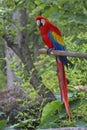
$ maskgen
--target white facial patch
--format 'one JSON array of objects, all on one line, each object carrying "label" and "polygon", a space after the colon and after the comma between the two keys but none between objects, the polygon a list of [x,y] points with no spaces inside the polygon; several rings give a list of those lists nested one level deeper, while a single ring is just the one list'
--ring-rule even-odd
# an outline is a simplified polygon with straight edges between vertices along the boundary
[{"label": "white facial patch", "polygon": [[41,19],[41,22],[44,27],[45,24],[45,20],[43,19]]},{"label": "white facial patch", "polygon": [[40,25],[40,20],[38,20],[36,21],[38,26]]}]

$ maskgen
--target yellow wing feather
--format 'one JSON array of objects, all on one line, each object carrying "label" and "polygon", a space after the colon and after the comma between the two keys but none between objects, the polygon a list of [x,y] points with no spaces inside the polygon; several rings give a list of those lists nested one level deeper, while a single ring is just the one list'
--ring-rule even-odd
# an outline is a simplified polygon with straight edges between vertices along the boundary
[{"label": "yellow wing feather", "polygon": [[60,37],[57,33],[53,32],[52,33],[52,34],[55,40],[59,43],[64,46],[64,42],[61,36]]}]

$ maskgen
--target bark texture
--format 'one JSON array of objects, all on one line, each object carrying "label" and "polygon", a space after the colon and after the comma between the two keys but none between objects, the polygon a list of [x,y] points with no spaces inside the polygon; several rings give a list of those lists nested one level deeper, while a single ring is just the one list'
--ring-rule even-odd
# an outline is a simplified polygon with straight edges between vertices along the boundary
[{"label": "bark texture", "polygon": [[5,44],[5,49],[6,63],[7,77],[7,83],[8,89],[12,89],[16,87],[14,83],[16,81],[17,83],[18,79],[15,75],[13,70],[12,69],[10,65],[10,63],[12,60],[13,56],[17,56],[16,55],[11,48],[8,47],[6,41]]},{"label": "bark texture", "polygon": [[[28,75],[29,76],[30,76],[30,72],[33,68],[31,79],[30,82],[39,95],[43,98],[41,99],[45,98],[47,100],[44,100],[44,103],[46,103],[50,101],[55,100],[55,97],[52,92],[43,85],[41,81],[43,80],[39,77],[38,78],[37,70],[35,69],[31,55],[31,53],[28,46],[29,46],[29,42],[28,38],[29,39],[27,27],[27,16],[28,18],[26,11],[26,9],[22,9],[24,10],[18,10],[13,13],[13,20],[19,22],[19,26],[17,26],[13,24],[11,25],[15,30],[19,31],[18,33],[17,37],[16,35],[16,40],[10,40],[14,38],[10,38],[9,34],[6,34],[2,37],[6,40],[8,47],[12,49],[15,53],[21,60],[24,63],[25,67],[26,71],[27,69]],[[19,32],[20,28],[21,27],[23,28],[21,32],[20,30]],[[37,36],[36,39],[37,41]]]}]

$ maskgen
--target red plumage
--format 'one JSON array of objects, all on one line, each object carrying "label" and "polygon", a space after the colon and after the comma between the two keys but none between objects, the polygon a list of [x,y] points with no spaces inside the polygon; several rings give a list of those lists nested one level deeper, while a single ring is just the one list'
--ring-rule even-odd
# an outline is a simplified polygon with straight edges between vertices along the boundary
[{"label": "red plumage", "polygon": [[39,16],[35,18],[37,19],[35,20],[39,20],[44,19],[46,21],[44,26],[42,26],[39,28],[41,33],[42,38],[46,46],[47,44],[48,48],[53,48],[53,45],[48,36],[48,32],[50,31],[54,31],[54,29],[56,33],[61,36],[61,33],[58,28],[54,25],[46,18],[42,16]]},{"label": "red plumage", "polygon": [[64,64],[62,62],[58,62],[56,57],[56,61],[58,72],[58,77],[60,89],[61,95],[62,100],[63,99],[65,105],[66,111],[68,115],[70,121],[70,111],[68,99],[68,88],[67,81],[64,68]]},{"label": "red plumage", "polygon": [[[64,44],[60,30],[46,18],[45,18],[42,16],[37,16],[36,18],[37,24],[39,27],[39,29],[41,33],[42,38],[46,46],[47,44],[48,48],[55,48],[57,50],[63,50],[63,51],[65,50],[64,45]],[[56,62],[58,73],[59,85],[60,87],[61,97],[64,102],[67,114],[68,114],[69,119],[70,121],[70,112],[68,98],[68,88],[67,81],[65,73],[64,66],[65,64],[67,67],[67,58],[64,56],[60,56],[56,57]]]}]

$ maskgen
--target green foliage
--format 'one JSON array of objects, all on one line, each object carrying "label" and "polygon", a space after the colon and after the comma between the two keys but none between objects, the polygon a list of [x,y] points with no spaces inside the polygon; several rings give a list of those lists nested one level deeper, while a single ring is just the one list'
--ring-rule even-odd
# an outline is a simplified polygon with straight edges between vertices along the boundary
[{"label": "green foliage", "polygon": [[6,77],[3,72],[4,71],[0,70],[0,89],[6,88],[6,86],[7,82]]},{"label": "green foliage", "polygon": [[[53,92],[56,92],[58,88],[58,85],[57,72],[56,73],[57,69],[56,71],[55,57],[50,57],[45,55],[41,55],[40,58],[40,60],[39,61],[35,63],[35,65],[39,73],[38,73],[42,78],[43,80],[42,81],[46,86],[47,87]],[[50,79],[50,83],[49,81]]]},{"label": "green foliage", "polygon": [[28,73],[25,69],[25,65],[22,63],[21,62],[18,56],[14,56],[12,59],[12,60],[9,64],[12,69],[13,71],[14,69],[14,73],[19,80],[19,82],[15,82],[13,83],[17,86],[21,86],[21,90],[22,89],[24,93],[28,94],[28,96],[31,100],[31,97],[33,101],[36,97],[37,95],[37,93],[34,89],[32,85],[31,85],[29,81],[30,81],[31,76],[32,72],[32,71],[31,69],[30,76],[29,78]]},{"label": "green foliage", "polygon": [[[50,128],[66,127],[86,127],[87,125],[87,118],[86,118],[87,116],[84,115],[87,115],[86,111],[87,107],[87,103],[86,105],[87,100],[87,96],[83,95],[85,94],[80,92],[79,93],[77,92],[75,93],[73,93],[72,96],[69,101],[70,105],[71,117],[71,121],[68,121],[68,120],[65,109],[64,104],[60,102],[57,100],[50,103],[45,106],[42,113],[41,122],[38,128],[45,128],[43,129]],[[85,116],[85,119],[84,117]]]},{"label": "green foliage", "polygon": [[[86,74],[87,69],[86,64],[87,64],[87,60],[85,59],[74,58],[70,58],[71,61],[73,62],[74,66],[73,68],[69,67],[67,71],[67,76],[70,81],[70,82],[69,86],[80,85],[78,84],[86,85],[87,83],[87,77],[86,79],[87,75],[87,72]],[[69,46],[67,47],[69,51],[70,50],[82,52],[87,52],[87,44],[83,42],[82,45],[76,45],[80,43],[74,43],[77,41],[73,42],[72,43],[73,46]],[[84,35],[81,36],[84,37]]]},{"label": "green foliage", "polygon": [[0,130],[3,130],[1,129],[5,128],[5,126],[6,126],[8,121],[3,119],[4,120],[0,120]]},{"label": "green foliage", "polygon": [[[44,109],[43,109],[43,113],[42,112],[41,122],[39,127],[41,128],[55,127],[56,128],[57,127],[56,120],[58,120],[59,117],[60,116],[60,112],[62,108],[62,103],[57,100],[47,104],[47,105],[44,107]],[[56,114],[56,115],[55,114]],[[54,116],[55,115],[55,116]],[[58,116],[59,115],[59,116]]]},{"label": "green foliage", "polygon": [[[87,117],[83,115],[85,114],[86,115],[86,110],[87,104],[86,106],[87,98],[86,93],[77,91],[76,90],[74,87],[74,86],[81,85],[87,86],[87,65],[87,60],[85,59],[71,58],[67,58],[75,65],[72,67],[69,66],[67,70],[66,68],[66,74],[69,81],[69,92],[71,92],[70,103],[71,117],[71,121],[70,123],[67,119],[66,121],[65,107],[64,108],[63,112],[62,113],[63,105],[60,113],[56,114],[55,114],[55,109],[52,110],[54,110],[53,112],[51,110],[51,115],[50,113],[49,115],[50,109],[54,108],[55,104],[54,106],[47,107],[44,109],[48,110],[47,111],[43,111],[40,127],[40,128],[61,127],[69,127],[73,126],[86,127],[86,118],[83,117]],[[55,73],[56,68],[53,66],[55,66],[55,62],[54,57],[45,56],[41,56],[40,59],[39,63],[36,64],[40,67],[41,67],[39,74],[42,75],[43,79],[43,82],[48,86],[46,87],[50,88],[54,93],[59,91],[58,90],[57,76]],[[87,52],[87,45],[85,41],[86,37],[87,34],[81,33],[77,35],[78,39],[75,41],[74,42],[74,38],[69,36],[68,37],[64,37],[64,39],[66,43],[67,50],[72,51]],[[43,122],[42,123],[43,117],[44,114],[45,116],[45,118]],[[78,42],[82,41],[81,42],[81,43]],[[45,67],[45,72],[44,70]],[[48,114],[47,113],[47,112],[48,111]],[[82,39],[84,40],[81,40]]]},{"label": "green foliage", "polygon": [[[86,14],[87,10],[86,11],[87,2],[85,1],[70,1],[66,0],[56,1],[42,0],[36,3],[38,6],[32,12],[33,14],[39,12],[39,8],[42,13],[42,15],[43,15],[49,18],[50,20],[58,25],[62,32],[64,36],[65,46],[66,44],[66,49],[70,51],[83,52],[87,52],[87,42],[86,44],[87,39],[87,35],[86,31],[87,25],[87,18]],[[55,113],[55,108],[54,111],[54,115],[53,112],[50,114],[49,113],[51,108],[49,110],[47,107],[48,115],[47,112],[43,110],[42,118],[43,120],[43,115],[46,115],[46,119],[45,117],[44,122],[41,122],[40,127],[42,128],[59,127],[76,126],[80,126],[86,127],[86,120],[84,120],[84,114],[86,114],[86,108],[87,96],[83,93],[79,92],[74,89],[74,86],[81,85],[87,85],[87,60],[85,59],[72,58],[68,57],[68,59],[75,65],[72,67],[69,66],[66,70],[67,77],[69,81],[69,90],[72,94],[72,98],[70,98],[71,118],[71,122],[67,122],[69,121],[62,119],[66,117],[63,114],[63,118],[59,118],[59,116],[62,112],[58,115],[56,114]],[[51,89],[52,92],[57,92],[58,90],[57,76],[55,72],[56,70],[55,65],[55,61],[53,56],[52,58],[50,57],[45,55],[40,57],[40,61],[37,64],[38,67],[36,68],[40,68],[39,73],[42,76],[44,84],[46,84],[47,87]],[[42,9],[38,7],[42,5],[43,9]],[[82,114],[81,112],[82,110],[83,112]],[[43,11],[46,10],[48,11]],[[79,96],[79,100],[78,98]],[[49,114],[49,118],[48,117]],[[81,115],[81,119],[80,117]]]},{"label": "green foliage", "polygon": [[[13,128],[20,128],[25,127],[28,123],[29,125],[29,121],[31,124],[31,122],[36,120],[33,119],[27,119],[29,120],[20,121],[19,123],[15,124],[12,126],[10,127]],[[31,127],[33,128],[32,125]]]},{"label": "green foliage", "polygon": [[38,126],[40,121],[40,115],[41,113],[40,112],[42,108],[39,102],[40,101],[33,100],[33,101],[29,99],[25,100],[20,100],[19,102],[20,106],[20,110],[19,110],[17,115],[14,117],[15,123],[16,124],[11,125],[11,128],[19,128],[23,130],[24,130],[27,129],[25,130],[32,129],[32,130],[36,129],[36,126]]},{"label": "green foliage", "polygon": [[[0,3],[0,14],[1,12],[0,21],[0,34],[2,35],[7,32],[10,36],[14,36],[15,37],[18,33],[24,29],[25,28],[19,28],[18,31],[10,28],[11,23],[12,23],[18,27],[20,23],[17,23],[11,20],[12,15],[15,10],[23,8],[27,8],[26,9],[29,15],[28,20],[29,21],[27,25],[29,33],[29,47],[31,50],[32,59],[34,59],[34,34],[39,34],[36,30],[35,16],[40,15],[40,14],[48,18],[59,27],[63,35],[66,47],[67,50],[72,51],[87,52],[87,31],[86,33],[87,27],[87,1],[85,0],[31,0],[33,1],[25,0],[14,0],[10,1],[8,0],[4,0],[7,6],[5,8],[1,5],[3,0]],[[69,66],[66,70],[66,74],[69,81],[69,92],[71,93],[71,97],[69,98],[71,111],[71,119],[70,123],[67,119],[67,116],[65,110],[64,104],[60,102],[58,98],[57,97],[58,101],[53,101],[52,103],[48,103],[43,109],[40,126],[39,124],[38,124],[40,128],[57,127],[81,126],[85,126],[86,128],[87,116],[87,97],[85,93],[83,92],[76,91],[73,86],[80,85],[86,85],[87,87],[87,60],[85,59],[72,58],[68,57],[70,61],[72,61],[74,65],[73,68]],[[56,71],[55,56],[50,56],[44,55],[39,57],[39,61],[35,63],[35,65],[38,71],[38,75],[42,77],[42,81],[45,85],[47,87],[56,95],[59,91],[57,75]],[[12,63],[10,63],[11,67],[15,70],[16,77],[17,76],[22,79],[21,80],[18,85],[22,86],[23,90],[24,91],[28,93],[29,93],[29,97],[31,101],[35,99],[37,95],[36,91],[33,88],[29,83],[31,77],[27,77],[27,73],[24,69],[24,65],[20,63],[20,66],[15,63],[15,61],[17,57],[14,57]],[[18,122],[12,127],[24,127],[24,130],[27,124],[30,127],[34,128],[32,123],[30,123],[36,119],[33,117],[37,115],[37,112],[33,111],[35,109],[31,109],[33,116],[29,116],[28,105],[26,109],[26,112],[19,112],[18,116]],[[4,81],[6,81],[6,79],[1,69],[0,72],[0,82],[1,86],[0,87],[2,87],[6,85]],[[1,58],[0,62],[1,66],[0,67],[4,65]],[[42,40],[40,38],[39,40],[40,44],[42,44]],[[42,108],[39,107],[39,110],[42,111]],[[25,108],[25,100],[23,104]],[[0,50],[0,55],[2,51],[3,50]],[[37,106],[34,107],[37,108]]]},{"label": "green foliage", "polygon": [[7,85],[6,75],[5,70],[5,62],[4,53],[5,55],[4,48],[3,41],[1,37],[0,38],[0,89],[3,88],[5,88]]}]

